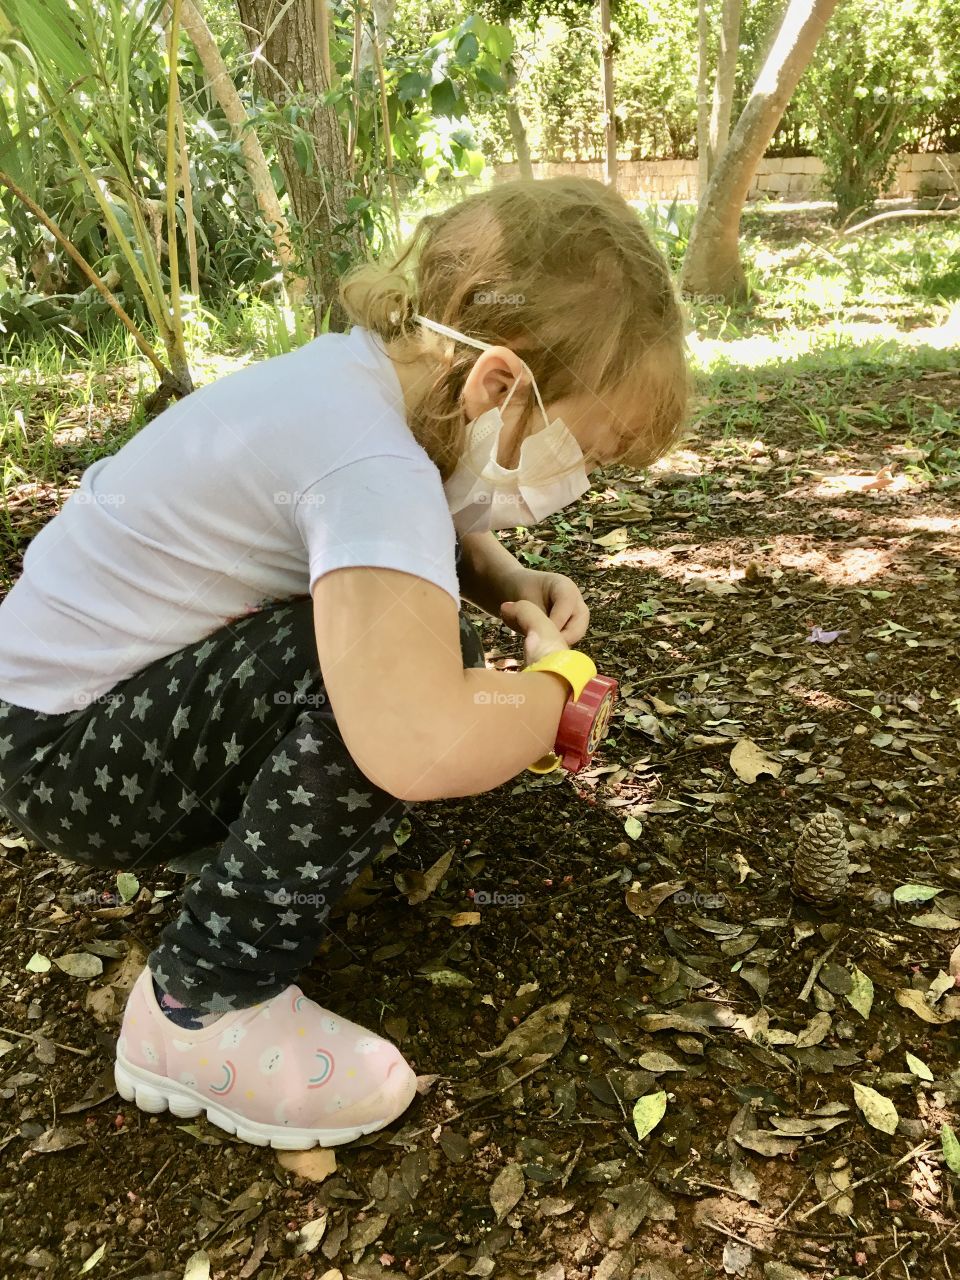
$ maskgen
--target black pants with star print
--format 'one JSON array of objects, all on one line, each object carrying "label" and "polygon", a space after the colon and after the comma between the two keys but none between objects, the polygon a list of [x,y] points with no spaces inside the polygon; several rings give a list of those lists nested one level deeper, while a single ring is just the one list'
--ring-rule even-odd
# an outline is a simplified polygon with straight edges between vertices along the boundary
[{"label": "black pants with star print", "polygon": [[[180,916],[163,929],[148,962],[159,987],[187,1005],[213,1011],[244,1008],[279,993],[308,965],[325,934],[329,910],[363,868],[390,840],[408,805],[376,787],[361,773],[345,748],[324,691],[316,653],[312,600],[306,596],[289,599],[246,617],[148,666],[79,710],[47,716],[0,700],[0,807],[13,823],[45,847],[67,858],[105,869],[141,871],[193,851],[210,849],[210,858],[183,891]],[[483,648],[473,624],[461,610],[461,646],[465,666],[484,666]]]}]

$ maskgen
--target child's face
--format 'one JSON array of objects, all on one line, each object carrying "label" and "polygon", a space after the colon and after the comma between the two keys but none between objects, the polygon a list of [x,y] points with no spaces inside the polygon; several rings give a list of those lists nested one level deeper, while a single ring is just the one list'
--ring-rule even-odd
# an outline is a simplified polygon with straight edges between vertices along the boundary
[{"label": "child's face", "polygon": [[[464,385],[463,403],[466,420],[471,421],[496,405],[501,406],[504,423],[497,459],[500,465],[511,469],[517,467],[523,438],[543,428],[545,424],[538,405],[529,392],[529,376],[518,357],[506,348],[497,347],[480,354]],[[613,402],[587,393],[544,404],[548,422],[560,417],[583,451],[587,472],[594,470],[622,454],[624,425]],[[502,408],[507,393],[519,375],[522,380],[506,408]],[[525,427],[522,423],[527,405]]]},{"label": "child's face", "polygon": [[561,418],[577,442],[584,455],[586,468],[589,473],[614,460],[622,454],[624,424],[611,403],[590,393],[564,398],[545,406],[549,420]]}]

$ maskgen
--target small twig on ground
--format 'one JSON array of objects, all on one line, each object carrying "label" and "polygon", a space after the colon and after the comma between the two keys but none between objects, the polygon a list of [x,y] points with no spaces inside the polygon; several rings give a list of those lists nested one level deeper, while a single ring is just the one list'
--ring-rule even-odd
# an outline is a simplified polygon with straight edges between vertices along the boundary
[{"label": "small twig on ground", "polygon": [[754,1243],[746,1238],[733,1232],[710,1219],[705,1218],[701,1221],[708,1227],[746,1246],[752,1250],[772,1256],[775,1256],[775,1251]]},{"label": "small twig on ground", "polygon": [[924,1141],[898,1160],[892,1164],[884,1166],[872,1173],[833,1193],[812,1208],[799,1215],[797,1222],[804,1222],[821,1209],[827,1206],[840,1195],[847,1195],[886,1172],[891,1172],[917,1155],[925,1152],[930,1149],[932,1145],[930,1141]]},{"label": "small twig on ground", "polygon": [[778,1225],[786,1217],[799,1201],[805,1193],[810,1183],[813,1179],[813,1174],[810,1174],[801,1189],[793,1199],[780,1214],[774,1222]]},{"label": "small twig on ground", "polygon": [[799,994],[798,999],[805,1002],[808,999],[818,975],[825,962],[835,949],[839,941],[839,937],[827,948],[825,952],[814,961],[807,979]]},{"label": "small twig on ground", "polygon": [[[85,1057],[91,1057],[93,1050],[79,1048],[54,1041],[50,1041],[58,1048]],[[22,1039],[29,1039],[34,1040],[38,1039],[37,1033],[26,1033],[9,1028],[0,1026],[0,1033],[15,1036]]]},{"label": "small twig on ground", "polygon": [[457,1120],[482,1102],[487,1102],[491,1096],[497,1096],[514,1087],[543,1067],[552,1059],[548,1058],[545,1062],[538,1064],[520,1076],[515,1079],[483,1096],[463,1109],[450,1115],[407,1136],[412,1138]]},{"label": "small twig on ground", "polygon": [[461,1255],[454,1253],[449,1255],[441,1261],[439,1265],[429,1272],[424,1274],[420,1280],[428,1280],[447,1268],[450,1263]]}]

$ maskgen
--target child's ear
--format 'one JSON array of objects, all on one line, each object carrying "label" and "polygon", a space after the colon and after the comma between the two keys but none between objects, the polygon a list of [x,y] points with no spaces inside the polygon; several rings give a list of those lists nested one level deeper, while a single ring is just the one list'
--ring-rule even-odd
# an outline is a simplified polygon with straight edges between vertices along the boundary
[{"label": "child's ear", "polygon": [[462,400],[469,421],[492,408],[502,407],[512,388],[517,387],[510,401],[511,407],[516,400],[522,403],[525,385],[529,383],[530,376],[525,365],[517,355],[505,347],[493,347],[478,356],[465,380],[462,393]]}]

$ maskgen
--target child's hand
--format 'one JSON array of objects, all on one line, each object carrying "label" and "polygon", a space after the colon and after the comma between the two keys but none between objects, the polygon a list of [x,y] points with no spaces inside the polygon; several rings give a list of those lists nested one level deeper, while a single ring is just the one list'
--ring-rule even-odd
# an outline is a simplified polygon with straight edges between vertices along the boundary
[{"label": "child's hand", "polygon": [[526,665],[530,665],[548,654],[569,648],[557,627],[538,606],[527,600],[503,601],[500,612],[504,622],[514,631],[523,635]]}]

